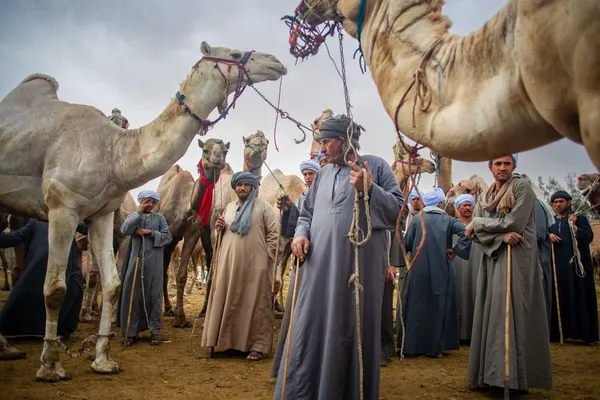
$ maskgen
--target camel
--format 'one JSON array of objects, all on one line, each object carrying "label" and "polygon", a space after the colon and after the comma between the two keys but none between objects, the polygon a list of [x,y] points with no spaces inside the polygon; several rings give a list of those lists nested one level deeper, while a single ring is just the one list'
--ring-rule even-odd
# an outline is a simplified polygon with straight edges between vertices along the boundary
[{"label": "camel", "polygon": [[440,14],[445,0],[302,0],[296,11],[295,18],[313,28],[322,23],[341,23],[348,34],[357,39],[386,111],[402,132],[415,141],[446,157],[463,161],[484,161],[508,154],[523,152],[566,138],[583,145],[596,168],[600,168],[600,135],[596,134],[600,119],[600,26],[600,3],[596,0],[567,0],[557,1],[511,0],[478,30],[462,37],[448,32],[452,22]]},{"label": "camel", "polygon": [[582,194],[586,199],[590,205],[592,212],[596,214],[600,214],[600,174],[596,173],[589,173],[578,176],[576,185],[578,190],[580,190]]},{"label": "camel", "polygon": [[321,149],[320,136],[319,131],[319,127],[320,123],[327,119],[331,118],[334,114],[331,109],[325,109],[320,116],[315,119],[311,125],[312,130],[313,134],[313,140],[311,144],[310,159],[316,159]]},{"label": "camel", "polygon": [[173,327],[180,328],[191,327],[191,323],[186,318],[183,306],[183,296],[187,279],[187,266],[193,250],[200,239],[208,261],[212,260],[212,248],[210,236],[211,232],[209,220],[199,219],[196,213],[208,190],[214,190],[206,185],[213,185],[219,180],[221,171],[225,166],[225,161],[230,143],[225,144],[222,140],[210,138],[205,143],[199,139],[198,143],[202,151],[200,178],[195,181],[191,174],[183,169],[178,165],[174,165],[161,179],[157,190],[161,198],[156,211],[164,215],[174,240],[164,248],[164,287],[165,315],[171,315],[172,308],[168,293],[168,271],[172,253],[180,241],[183,240],[180,263],[176,273],[177,289],[176,305],[174,315]]},{"label": "camel", "polygon": [[474,175],[469,178],[460,181],[449,190],[446,194],[446,204],[453,204],[455,200],[459,195],[466,194],[472,194],[476,201],[489,189],[489,185],[485,181],[485,180],[477,175]]},{"label": "camel", "polygon": [[228,95],[235,92],[236,99],[241,93],[241,88],[249,84],[277,80],[288,71],[273,55],[255,52],[243,52],[222,47],[213,47],[202,41],[201,50],[204,57],[197,62],[165,109],[155,120],[140,128],[126,130],[115,125],[99,110],[90,106],[64,102],[57,98],[58,81],[45,74],[31,74],[0,101],[0,181],[0,205],[9,212],[49,221],[49,258],[44,292],[46,300],[46,332],[40,367],[36,375],[38,380],[51,381],[70,379],[70,375],[60,364],[57,324],[59,308],[65,292],[65,275],[67,259],[78,221],[85,220],[88,224],[92,253],[99,266],[103,285],[103,304],[95,357],[90,367],[97,373],[119,373],[121,368],[109,355],[110,322],[113,305],[118,298],[120,286],[112,251],[113,235],[113,212],[119,208],[128,192],[165,173],[182,156],[197,133],[204,134],[213,123],[205,120],[216,107],[222,116],[230,107],[226,108]]},{"label": "camel", "polygon": [[[205,277],[206,256],[200,240],[196,244],[191,254],[187,268],[192,272],[192,279],[189,285],[185,290],[185,294],[191,294],[193,287],[200,285],[198,279],[198,265],[201,270],[201,278]],[[183,246],[183,242],[179,242],[172,253],[170,261],[170,274],[175,280],[177,275],[176,275],[181,262],[181,257]]]},{"label": "camel", "polygon": [[409,193],[405,193],[410,185],[409,179],[411,175],[419,173],[426,173],[431,174],[436,172],[436,167],[434,163],[421,157],[415,157],[410,160],[410,166],[409,163],[409,155],[399,139],[393,147],[394,157],[395,161],[390,165],[398,182],[401,190],[406,196]]}]

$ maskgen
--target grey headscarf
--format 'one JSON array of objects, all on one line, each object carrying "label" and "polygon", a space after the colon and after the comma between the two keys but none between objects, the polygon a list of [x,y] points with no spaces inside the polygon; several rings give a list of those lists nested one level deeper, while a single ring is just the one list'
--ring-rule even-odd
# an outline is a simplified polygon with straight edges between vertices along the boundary
[{"label": "grey headscarf", "polygon": [[337,115],[323,121],[319,126],[319,133],[321,138],[337,138],[341,136],[347,138],[348,138],[348,129],[352,121],[353,124],[353,133],[352,138],[354,147],[359,151],[360,147],[358,143],[361,133],[364,128],[353,121],[345,115]]},{"label": "grey headscarf", "polygon": [[252,221],[252,213],[255,201],[255,192],[260,184],[260,177],[245,171],[235,173],[232,177],[231,185],[234,190],[238,184],[245,183],[250,184],[252,188],[248,196],[231,225],[230,230],[243,236],[247,235],[250,229]]}]

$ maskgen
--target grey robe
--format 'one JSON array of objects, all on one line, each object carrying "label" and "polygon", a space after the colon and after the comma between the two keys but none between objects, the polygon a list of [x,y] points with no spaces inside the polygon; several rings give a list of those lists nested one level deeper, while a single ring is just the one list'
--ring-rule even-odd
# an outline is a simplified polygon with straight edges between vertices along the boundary
[{"label": "grey robe", "polygon": [[[454,284],[454,272],[445,250],[452,248],[457,256],[468,259],[471,244],[464,236],[465,225],[458,220],[449,216],[442,210],[436,207],[426,207],[424,211],[426,236],[423,249],[409,271],[406,291],[404,295],[403,311],[406,333],[404,347],[404,355],[425,355],[434,357],[446,350],[458,350],[460,345],[458,304]],[[414,218],[409,226],[405,236],[406,250],[415,256],[422,237],[422,225],[421,218]],[[460,239],[456,246],[452,247],[452,234],[458,235]]]},{"label": "grey robe", "polygon": [[539,264],[542,270],[543,278],[543,288],[546,307],[547,318],[550,330],[553,289],[552,285],[553,277],[551,254],[551,244],[549,236],[550,227],[544,207],[539,199],[535,202],[534,217],[536,229],[536,238],[539,260]]},{"label": "grey robe", "polygon": [[[311,243],[309,252],[303,267],[303,280],[297,294],[290,345],[290,354],[286,384],[285,398],[289,400],[320,400],[357,399],[359,391],[359,370],[356,331],[354,286],[347,283],[354,270],[354,250],[346,235],[350,229],[355,191],[349,182],[350,167],[330,164],[320,170],[303,204],[295,235],[309,238]],[[367,161],[373,177],[373,183],[370,204],[372,223],[372,237],[359,250],[361,294],[361,321],[364,382],[364,400],[379,400],[381,313],[383,289],[388,257],[387,230],[394,229],[403,198],[391,168],[381,157],[363,156],[360,161]],[[274,394],[274,400],[280,400],[285,366],[282,360]],[[366,233],[366,221],[364,203],[360,201],[360,226]],[[339,179],[334,192],[334,181],[337,174]]]},{"label": "grey robe", "polygon": [[479,258],[481,266],[478,277],[476,302],[468,367],[468,384],[470,388],[489,386],[504,387],[505,313],[507,258],[507,246],[503,241],[504,233],[516,232],[524,236],[524,241],[512,247],[511,301],[510,308],[510,389],[527,390],[531,388],[552,389],[553,383],[548,326],[541,274],[539,270],[538,253],[535,230],[534,209],[537,199],[530,184],[522,178],[517,177],[514,185],[515,205],[503,219],[481,208],[480,203],[475,207],[473,222],[475,245],[483,251]]},{"label": "grey robe", "polygon": [[[126,219],[121,227],[121,233],[125,236],[131,236],[121,272],[121,288],[117,313],[116,326],[121,328],[121,336],[133,337],[150,328],[151,335],[157,335],[161,326],[163,287],[163,248],[173,240],[164,215],[153,212],[147,217],[138,212],[133,212]],[[130,300],[136,261],[140,255],[131,312],[129,333],[126,332]],[[152,234],[142,236],[135,234],[138,229],[152,229]],[[142,249],[142,240],[146,241],[143,263],[141,258]],[[146,309],[144,309],[144,303],[142,293],[142,271],[144,276],[143,285]],[[149,323],[149,328],[146,317],[146,310]]]}]

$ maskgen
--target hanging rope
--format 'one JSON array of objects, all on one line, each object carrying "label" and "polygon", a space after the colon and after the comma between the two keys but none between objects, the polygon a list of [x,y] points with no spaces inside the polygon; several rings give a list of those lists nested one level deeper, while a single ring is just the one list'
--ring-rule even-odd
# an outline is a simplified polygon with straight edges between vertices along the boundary
[{"label": "hanging rope", "polygon": [[573,255],[569,261],[571,264],[575,264],[575,271],[577,276],[581,278],[585,277],[586,273],[583,265],[581,260],[581,256],[579,251],[577,238],[576,236],[577,228],[573,222],[568,221],[568,225],[571,238],[572,249]]}]

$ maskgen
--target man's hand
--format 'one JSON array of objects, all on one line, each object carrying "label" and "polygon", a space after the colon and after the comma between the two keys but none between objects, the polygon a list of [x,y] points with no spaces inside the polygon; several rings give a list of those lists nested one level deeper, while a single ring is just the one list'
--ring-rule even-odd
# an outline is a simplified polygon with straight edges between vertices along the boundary
[{"label": "man's hand", "polygon": [[373,185],[371,172],[368,166],[368,162],[365,160],[364,167],[367,174],[366,184],[364,181],[362,172],[359,166],[353,163],[349,179],[351,185],[359,192],[365,192],[365,185],[367,191],[370,191]]},{"label": "man's hand", "polygon": [[151,207],[153,203],[153,199],[151,198],[145,198],[147,199],[142,199],[142,200],[138,206],[137,209],[137,211],[141,213],[144,212],[145,208],[147,207]]},{"label": "man's hand", "polygon": [[152,230],[146,229],[138,229],[136,232],[137,234],[141,236],[145,235],[153,233],[152,232]]},{"label": "man's hand", "polygon": [[455,257],[456,256],[454,251],[451,249],[447,249],[446,252],[447,257],[451,260],[453,260]]},{"label": "man's hand", "polygon": [[386,277],[385,281],[388,282],[393,281],[395,274],[396,276],[397,271],[396,267],[391,265],[387,267],[386,273]]},{"label": "man's hand", "polygon": [[471,222],[466,226],[465,231],[465,235],[468,240],[472,240],[472,236],[474,232],[474,229],[473,222]]},{"label": "man's hand", "polygon": [[522,241],[525,238],[519,234],[515,232],[509,232],[504,235],[503,240],[506,243],[511,245],[515,245]]},{"label": "man's hand", "polygon": [[221,214],[216,221],[215,224],[216,229],[220,231],[222,231],[225,229],[226,225],[223,214],[222,216]]},{"label": "man's hand", "polygon": [[293,254],[301,261],[304,261],[307,254],[309,250],[310,244],[309,240],[305,237],[295,237],[291,245]]},{"label": "man's hand", "polygon": [[574,225],[577,221],[577,215],[573,214],[570,214],[568,218],[569,222],[572,222]]},{"label": "man's hand", "polygon": [[553,243],[560,243],[562,240],[559,236],[553,233],[550,233],[550,241]]},{"label": "man's hand", "polygon": [[281,195],[283,196],[278,197],[276,202],[277,208],[279,208],[281,211],[286,212],[290,210],[291,206],[291,199],[290,197],[286,195]]}]

